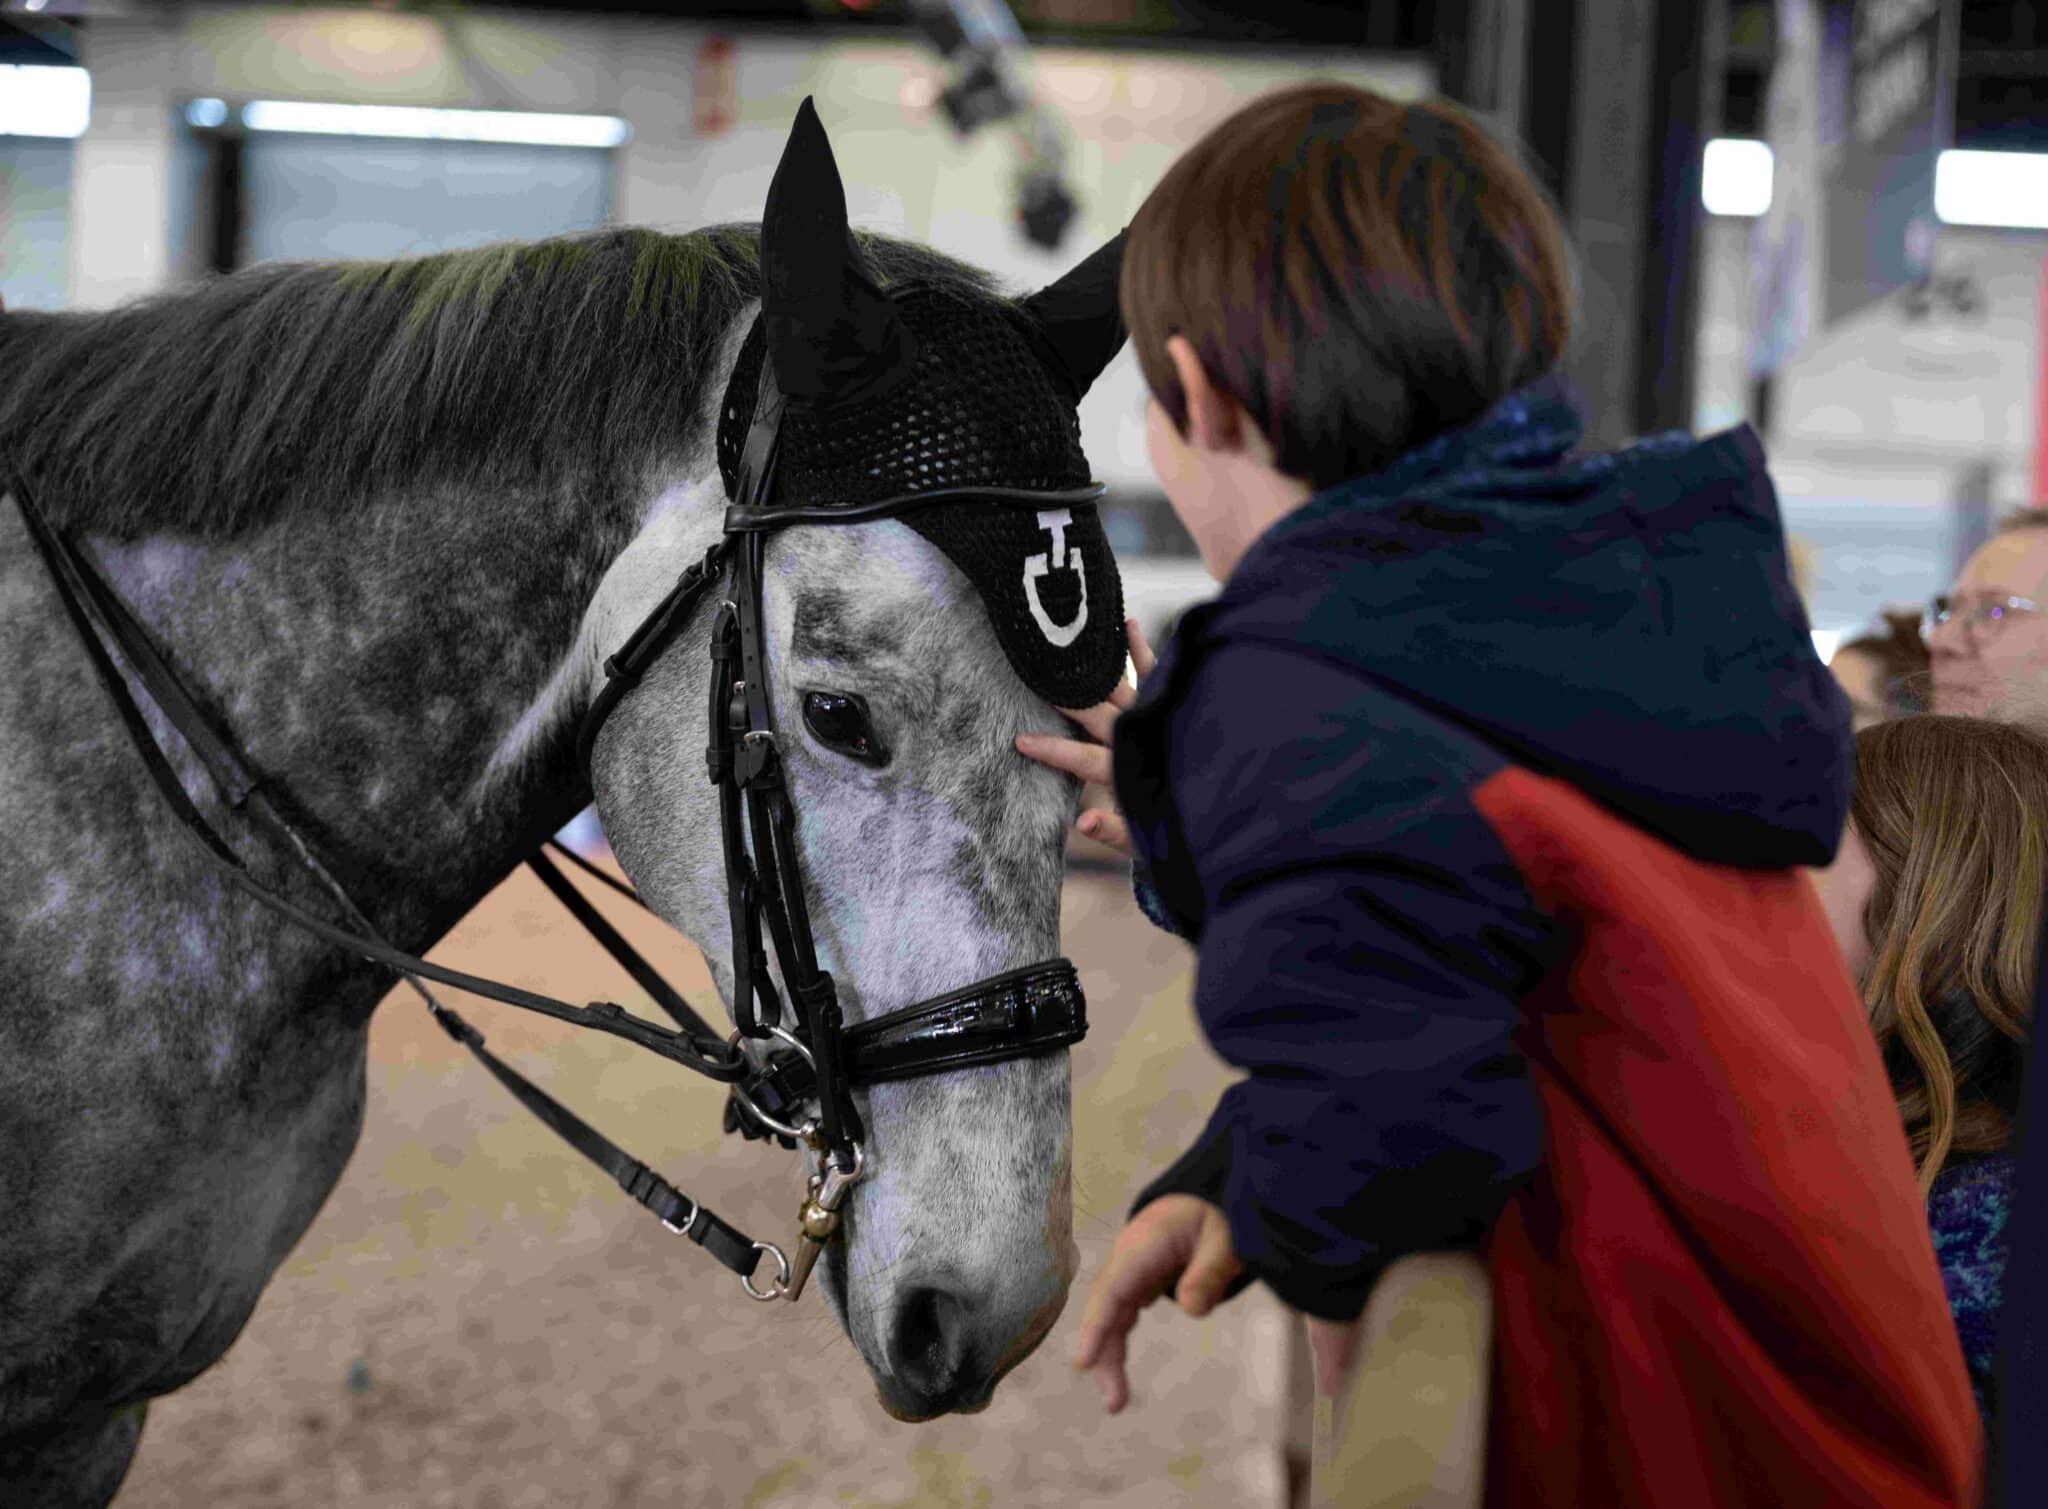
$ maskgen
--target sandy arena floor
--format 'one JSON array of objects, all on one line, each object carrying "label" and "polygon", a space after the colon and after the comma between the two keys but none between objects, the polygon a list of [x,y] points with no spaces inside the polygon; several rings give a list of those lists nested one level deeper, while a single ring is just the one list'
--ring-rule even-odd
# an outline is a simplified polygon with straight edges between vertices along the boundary
[{"label": "sandy arena floor", "polygon": [[[118,1509],[193,1509],[664,1506],[752,1509],[1265,1509],[1285,1503],[1281,1451],[1287,1318],[1267,1293],[1255,1288],[1202,1324],[1155,1307],[1132,1341],[1133,1407],[1114,1420],[1067,1365],[1083,1295],[1135,1190],[1186,1144],[1229,1075],[1198,1039],[1188,1011],[1189,952],[1143,922],[1119,875],[1077,871],[1066,887],[1066,945],[1087,986],[1093,1032],[1075,1052],[1077,1232],[1085,1259],[1072,1304],[1041,1350],[1006,1381],[988,1412],[911,1427],[890,1421],[875,1402],[864,1368],[817,1298],[790,1309],[747,1303],[722,1268],[668,1234],[532,1119],[433,1025],[409,993],[390,997],[374,1023],[368,1125],[350,1168],[227,1357],[199,1381],[155,1404]],[[719,1138],[719,1089],[636,1053],[488,1003],[453,997],[508,1059],[743,1227],[781,1235],[798,1193],[793,1155]],[[604,993],[652,1016],[653,1010],[523,871],[466,921],[435,958],[577,1000]],[[695,999],[715,999],[694,953],[640,917],[621,925]]]}]

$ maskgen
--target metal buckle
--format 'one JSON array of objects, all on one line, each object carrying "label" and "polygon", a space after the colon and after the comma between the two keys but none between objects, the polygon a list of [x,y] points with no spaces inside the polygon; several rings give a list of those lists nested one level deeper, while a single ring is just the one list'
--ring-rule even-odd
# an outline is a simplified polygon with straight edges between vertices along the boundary
[{"label": "metal buckle", "polygon": [[736,784],[745,788],[760,780],[780,756],[774,732],[770,730],[749,729],[740,735],[735,752],[734,765]]},{"label": "metal buckle", "polygon": [[686,1238],[689,1234],[689,1228],[693,1226],[701,1211],[701,1204],[685,1194],[683,1198],[690,1202],[690,1215],[680,1226],[665,1218],[661,1218],[661,1224],[672,1233]]},{"label": "metal buckle", "polygon": [[791,1275],[791,1268],[788,1258],[776,1244],[756,1241],[751,1244],[755,1251],[769,1253],[775,1258],[779,1272],[772,1288],[764,1292],[754,1286],[751,1274],[741,1275],[741,1283],[748,1295],[755,1300],[767,1302],[782,1298],[787,1291]]}]

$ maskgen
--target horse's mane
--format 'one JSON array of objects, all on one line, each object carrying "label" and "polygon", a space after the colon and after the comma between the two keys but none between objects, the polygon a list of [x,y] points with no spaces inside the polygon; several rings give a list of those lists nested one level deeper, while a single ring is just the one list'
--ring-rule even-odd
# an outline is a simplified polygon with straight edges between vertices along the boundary
[{"label": "horse's mane", "polygon": [[[758,227],[728,224],[678,236],[627,228],[390,262],[267,264],[100,313],[0,313],[0,488],[18,470],[57,523],[126,537],[163,530],[223,539],[295,509],[338,510],[402,488],[574,487],[595,498],[636,483],[649,466],[687,453],[718,343],[744,303],[759,296]],[[863,249],[883,282],[926,281],[993,299],[985,274],[918,245],[863,234]]]}]

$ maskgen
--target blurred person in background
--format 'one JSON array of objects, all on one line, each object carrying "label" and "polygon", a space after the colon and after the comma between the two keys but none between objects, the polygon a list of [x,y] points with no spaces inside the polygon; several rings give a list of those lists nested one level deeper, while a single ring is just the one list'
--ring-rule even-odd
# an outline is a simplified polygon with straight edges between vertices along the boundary
[{"label": "blurred person in background", "polygon": [[2017,727],[1971,718],[1923,715],[1870,728],[1858,736],[1850,823],[1835,863],[1815,876],[1824,908],[1864,999],[1912,1149],[1947,1293],[1986,1428],[1995,1419],[1993,1375],[2016,1169],[2009,1151],[2036,988],[2036,948],[2048,878],[2048,741]]},{"label": "blurred person in background", "polygon": [[2028,509],[2007,519],[1993,537],[1972,554],[1947,594],[1934,600],[1926,621],[1926,639],[1931,661],[1932,711],[2026,723],[2048,733],[2048,610],[2048,509]]},{"label": "blurred person in background", "polygon": [[1858,731],[1888,719],[1926,711],[1929,692],[1929,655],[1923,634],[1923,613],[1912,610],[1888,610],[1882,614],[1883,629],[1841,644],[1827,664],[1850,702],[1854,727]]},{"label": "blurred person in background", "polygon": [[[2036,506],[2007,517],[1996,534],[1970,557],[1948,594],[1932,603],[1926,622],[1935,712],[1989,717],[2048,733],[2048,507]],[[2033,1385],[2048,1374],[2048,1304],[2039,1285],[2025,1285],[2009,1309],[1998,1357],[2005,1428],[1998,1444],[2010,1457],[1993,1465],[1994,1502],[2030,1503],[2036,1488],[2026,1470],[2042,1456],[2042,1438],[2009,1428],[2021,1409],[2040,1409]],[[2048,1190],[2048,1119],[2038,1109],[2048,1105],[2044,1079],[2031,1090],[2015,1143],[2019,1167],[2017,1183],[2028,1191]],[[2015,1272],[2034,1273],[2048,1260],[2048,1199],[2020,1198],[2011,1230]]]},{"label": "blurred person in background", "polygon": [[1020,739],[1024,754],[1114,788],[1123,810],[1082,821],[1134,847],[1148,913],[1197,945],[1195,1007],[1212,1046],[1244,1071],[1195,1145],[1142,1193],[1089,1295],[1077,1350],[1113,1411],[1126,1404],[1125,1341],[1142,1308],[1166,1294],[1197,1317],[1255,1278],[1307,1317],[1325,1394],[1345,1376],[1354,1320],[1387,1268],[1410,1253],[1482,1249],[1492,1278],[1495,1351],[1484,1447],[1487,1502],[1499,1506],[1635,1503],[1690,1509],[1753,1501],[1904,1508],[1972,1502],[1980,1436],[1903,1129],[1865,1016],[1801,867],[1832,860],[1849,803],[1850,711],[1810,643],[1760,445],[1746,428],[1705,441],[1667,434],[1610,455],[1581,452],[1581,419],[1555,373],[1569,338],[1571,271],[1554,209],[1513,157],[1457,108],[1316,83],[1257,99],[1187,151],[1128,229],[1121,302],[1145,379],[1152,464],[1222,594],[1189,612],[1155,667],[1132,635],[1142,689],[1073,716],[1090,739]]}]

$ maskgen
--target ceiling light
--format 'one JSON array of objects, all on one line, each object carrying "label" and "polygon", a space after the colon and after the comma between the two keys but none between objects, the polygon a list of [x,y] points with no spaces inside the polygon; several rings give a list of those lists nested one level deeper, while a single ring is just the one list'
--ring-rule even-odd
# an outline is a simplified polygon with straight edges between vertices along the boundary
[{"label": "ceiling light", "polygon": [[90,118],[91,94],[90,75],[85,68],[73,66],[0,65],[0,136],[76,138],[85,132]]},{"label": "ceiling light", "polygon": [[1763,141],[1740,138],[1717,138],[1707,141],[1704,151],[1701,196],[1705,208],[1714,215],[1753,217],[1767,212],[1772,201],[1774,160],[1771,148]]},{"label": "ceiling light", "polygon": [[1950,224],[2048,230],[2048,154],[1948,149],[1937,159],[1935,179],[1935,210],[1940,219]]},{"label": "ceiling light", "polygon": [[625,120],[609,116],[470,110],[292,101],[253,101],[242,108],[242,122],[249,131],[342,135],[413,139],[462,140],[596,148],[617,147],[631,135]]}]

